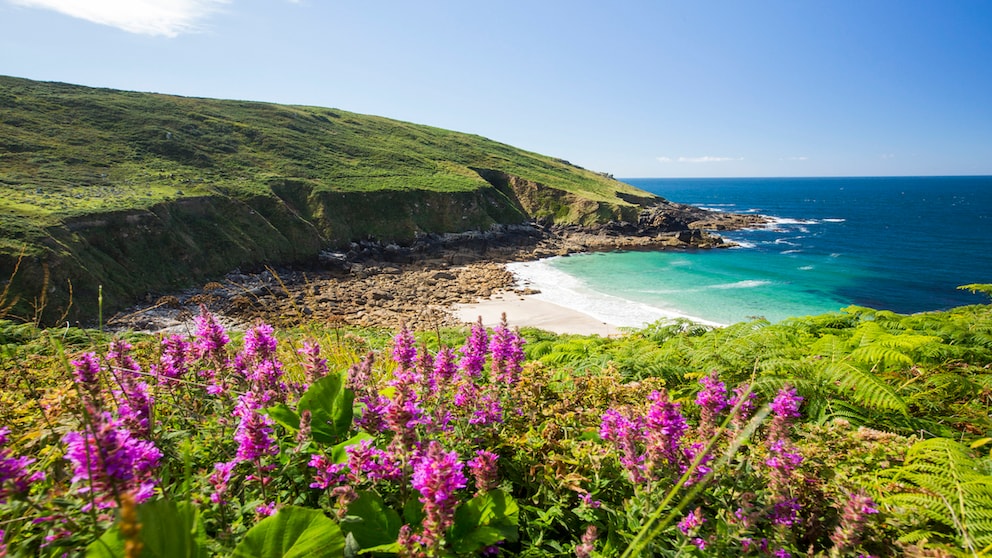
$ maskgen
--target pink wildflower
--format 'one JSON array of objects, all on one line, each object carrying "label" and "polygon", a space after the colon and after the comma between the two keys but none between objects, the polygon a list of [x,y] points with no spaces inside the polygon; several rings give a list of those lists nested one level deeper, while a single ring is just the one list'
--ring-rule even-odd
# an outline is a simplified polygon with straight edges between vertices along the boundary
[{"label": "pink wildflower", "polygon": [[476,491],[481,494],[497,488],[498,480],[497,461],[499,457],[497,454],[484,450],[477,450],[475,457],[467,462],[470,470],[475,480]]},{"label": "pink wildflower", "polygon": [[518,380],[525,356],[522,347],[525,340],[507,327],[506,313],[502,313],[501,323],[493,330],[493,334],[489,344],[489,349],[492,355],[492,369],[493,381],[510,385],[514,384]]},{"label": "pink wildflower", "polygon": [[471,332],[463,347],[460,349],[461,357],[459,365],[465,375],[472,378],[476,378],[480,377],[484,369],[488,347],[488,335],[480,317],[478,321],[472,326]]},{"label": "pink wildflower", "polygon": [[429,442],[427,450],[416,454],[410,460],[412,471],[411,484],[420,494],[419,500],[423,505],[423,531],[420,535],[420,542],[429,549],[436,549],[453,520],[458,499],[455,493],[466,486],[467,480],[462,472],[463,464],[459,461],[457,452],[445,452],[437,442],[433,440]]},{"label": "pink wildflower", "polygon": [[[72,482],[79,483],[78,493],[92,493],[93,501],[99,509],[115,506],[114,496],[126,492],[132,492],[136,502],[140,503],[150,498],[157,482],[152,473],[157,466],[162,455],[152,442],[135,437],[119,420],[113,420],[109,413],[91,416],[90,430],[82,432],[70,432],[63,437],[67,447],[65,458],[74,464]],[[89,503],[83,509],[90,509]]]}]

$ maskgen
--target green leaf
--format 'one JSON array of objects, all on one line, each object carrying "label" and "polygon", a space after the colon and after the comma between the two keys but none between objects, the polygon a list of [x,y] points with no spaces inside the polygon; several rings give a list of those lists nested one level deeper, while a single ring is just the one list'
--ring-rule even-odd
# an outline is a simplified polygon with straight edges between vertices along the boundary
[{"label": "green leaf", "polygon": [[120,534],[117,525],[115,525],[109,529],[98,539],[89,545],[86,550],[86,558],[123,558],[125,554],[125,542],[123,538]]},{"label": "green leaf", "polygon": [[300,424],[300,417],[297,413],[284,403],[279,404],[268,408],[263,411],[276,422],[292,432],[298,431]]},{"label": "green leaf", "polygon": [[501,490],[494,490],[475,497],[458,508],[455,513],[454,523],[451,530],[451,549],[459,553],[471,553],[485,547],[493,545],[501,541],[516,541],[518,534],[517,526],[519,508],[511,496]]},{"label": "green leaf", "polygon": [[423,504],[416,498],[409,498],[405,504],[403,510],[403,518],[406,524],[415,526],[421,524],[426,516],[423,510]]},{"label": "green leaf", "polygon": [[344,557],[345,538],[337,524],[318,510],[294,506],[285,506],[274,515],[264,519],[249,530],[242,541],[235,549],[233,556],[237,558],[306,558]]},{"label": "green leaf", "polygon": [[[167,500],[156,500],[143,503],[137,507],[138,520],[141,526],[139,537],[143,549],[141,554],[142,558],[198,558],[208,556],[203,546],[206,537],[196,508],[185,501],[178,504]],[[90,543],[85,556],[95,558],[114,558],[123,557],[125,541],[120,532],[119,521],[96,542]]]},{"label": "green leaf", "polygon": [[970,449],[976,449],[980,447],[984,446],[992,442],[992,437],[987,437],[976,440],[970,444]]},{"label": "green leaf", "polygon": [[394,542],[386,545],[382,545],[374,547],[361,550],[358,554],[362,555],[365,554],[386,553],[391,554],[397,554],[400,552],[401,548],[398,543]]},{"label": "green leaf", "polygon": [[359,498],[349,505],[346,518],[341,523],[342,530],[347,534],[351,534],[362,549],[391,544],[397,541],[402,523],[399,513],[388,507],[379,494],[373,491],[364,491],[359,493]]},{"label": "green leaf", "polygon": [[297,406],[298,413],[302,414],[304,410],[309,410],[311,414],[311,428],[313,439],[318,442],[330,444],[338,442],[342,436],[346,434],[352,425],[354,394],[352,390],[345,388],[342,375],[332,373],[314,383],[301,397]]}]

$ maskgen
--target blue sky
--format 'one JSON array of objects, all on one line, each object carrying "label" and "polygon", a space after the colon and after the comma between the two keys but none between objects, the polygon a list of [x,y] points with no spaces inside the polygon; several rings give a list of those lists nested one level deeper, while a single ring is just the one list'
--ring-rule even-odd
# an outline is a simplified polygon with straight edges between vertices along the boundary
[{"label": "blue sky", "polygon": [[191,0],[0,0],[0,74],[129,90],[334,107],[477,134],[621,177],[817,176],[992,174],[992,2],[981,0],[806,0],[646,1],[524,0],[478,1]]}]

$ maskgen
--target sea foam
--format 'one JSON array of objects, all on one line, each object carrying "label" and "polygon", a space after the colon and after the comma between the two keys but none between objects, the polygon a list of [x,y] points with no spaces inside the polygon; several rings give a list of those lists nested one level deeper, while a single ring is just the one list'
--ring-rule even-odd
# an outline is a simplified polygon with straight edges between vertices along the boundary
[{"label": "sea foam", "polygon": [[676,310],[663,308],[629,300],[594,290],[580,280],[553,267],[552,262],[556,257],[543,260],[511,263],[505,267],[515,276],[518,287],[532,288],[541,292],[532,296],[537,299],[583,313],[607,324],[622,327],[640,327],[664,319],[688,319],[694,322],[714,326],[727,325],[684,314]]}]

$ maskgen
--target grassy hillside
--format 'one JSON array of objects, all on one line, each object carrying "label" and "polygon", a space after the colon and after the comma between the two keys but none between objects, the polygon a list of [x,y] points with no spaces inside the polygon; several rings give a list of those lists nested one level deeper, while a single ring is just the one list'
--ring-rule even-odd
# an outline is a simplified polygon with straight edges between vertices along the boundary
[{"label": "grassy hillside", "polygon": [[[43,304],[56,316],[66,307],[71,282],[77,311],[93,314],[98,286],[103,284],[106,306],[115,307],[149,291],[173,288],[244,264],[294,261],[312,257],[321,248],[369,237],[403,242],[422,232],[455,232],[538,218],[560,223],[587,223],[633,218],[641,201],[652,199],[650,194],[561,160],[521,150],[477,136],[325,108],[191,98],[100,89],[0,76],[0,275],[6,279],[19,264],[11,293],[20,295],[21,314]],[[40,284],[52,286],[51,293],[41,293]]]},{"label": "grassy hillside", "polygon": [[190,98],[99,89],[0,77],[0,105],[4,110],[0,128],[0,152],[3,156],[0,180],[6,189],[2,210],[39,218],[91,213],[95,210],[144,207],[183,195],[219,192],[241,196],[270,193],[272,185],[288,181],[304,184],[320,192],[430,191],[441,192],[469,192],[489,185],[474,169],[494,169],[595,200],[624,205],[617,193],[643,195],[639,190],[561,161],[475,136],[431,127],[324,108]]}]

